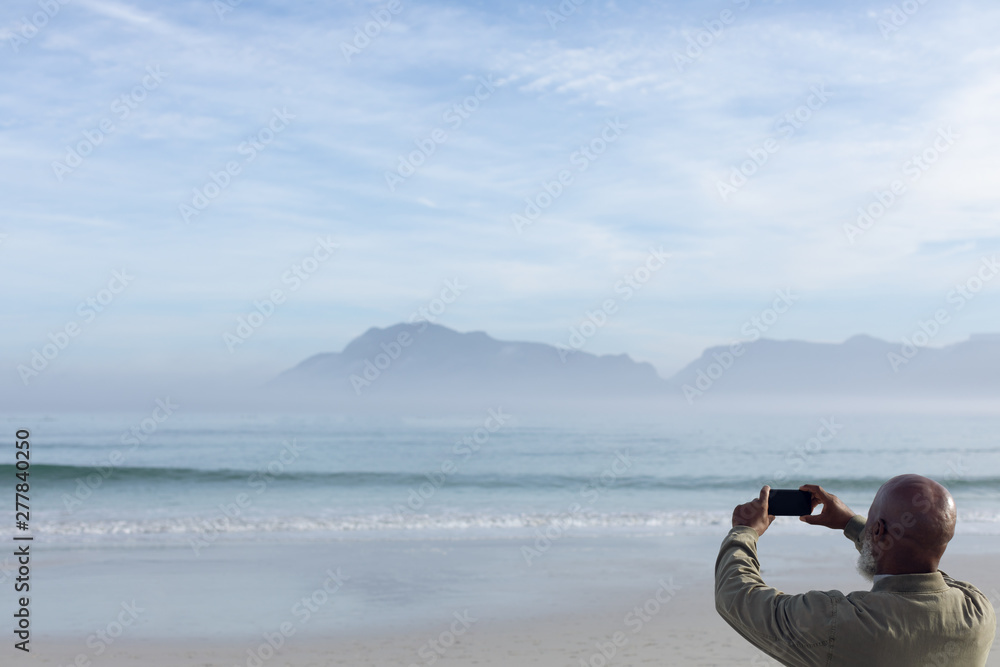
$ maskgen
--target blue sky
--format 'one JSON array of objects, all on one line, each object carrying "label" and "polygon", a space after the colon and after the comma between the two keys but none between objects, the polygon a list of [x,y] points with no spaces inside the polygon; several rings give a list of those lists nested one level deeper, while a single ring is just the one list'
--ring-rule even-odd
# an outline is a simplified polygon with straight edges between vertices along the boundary
[{"label": "blue sky", "polygon": [[[38,381],[64,377],[226,375],[265,378],[319,351],[335,351],[368,328],[404,321],[438,297],[449,280],[464,286],[436,321],[462,331],[484,330],[497,338],[559,343],[606,299],[619,306],[583,348],[593,353],[628,353],[670,375],[710,345],[729,343],[786,288],[799,299],[766,333],[767,337],[838,341],[860,332],[898,341],[945,304],[948,292],[1000,250],[997,110],[1000,100],[1000,6],[986,2],[851,2],[831,4],[750,0],[711,2],[421,3],[123,2],[108,0],[53,0],[45,15],[45,2],[5,2],[0,19],[0,146],[4,204],[0,222],[0,268],[3,278],[2,384],[11,391],[26,390],[16,369],[73,321],[80,329]],[[939,346],[1000,328],[997,286],[989,282],[932,342]],[[261,326],[234,348],[223,337],[276,289],[284,296]],[[627,301],[614,286],[645,263],[652,246],[671,255]],[[89,322],[80,304],[100,294],[123,268],[131,280]],[[900,192],[861,234],[844,231],[895,182]],[[421,165],[390,190],[386,180],[402,159]],[[532,223],[518,229],[511,217],[526,212],[526,199],[542,205]],[[319,238],[338,247],[327,260],[311,262]],[[297,285],[287,272],[303,262],[316,269]],[[545,194],[561,176],[567,181],[554,199]],[[345,49],[367,25],[372,36]]]}]

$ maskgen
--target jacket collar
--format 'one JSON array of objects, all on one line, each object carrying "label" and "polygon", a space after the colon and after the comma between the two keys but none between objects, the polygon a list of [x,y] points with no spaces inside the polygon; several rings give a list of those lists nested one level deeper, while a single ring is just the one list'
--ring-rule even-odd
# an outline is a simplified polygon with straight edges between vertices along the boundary
[{"label": "jacket collar", "polygon": [[883,578],[873,584],[872,592],[913,592],[917,593],[926,592],[937,592],[949,589],[940,571],[929,573],[895,575]]}]

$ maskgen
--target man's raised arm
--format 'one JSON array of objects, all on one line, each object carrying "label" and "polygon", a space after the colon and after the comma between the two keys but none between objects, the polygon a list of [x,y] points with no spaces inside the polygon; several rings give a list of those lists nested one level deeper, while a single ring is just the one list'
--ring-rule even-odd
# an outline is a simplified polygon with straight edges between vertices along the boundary
[{"label": "man's raised arm", "polygon": [[836,602],[826,593],[814,592],[798,595],[787,595],[767,585],[762,579],[756,546],[759,539],[775,519],[768,511],[768,497],[769,487],[765,486],[757,499],[736,507],[733,514],[732,528],[722,544],[715,568],[716,584],[715,594],[717,611],[726,622],[755,646],[786,664],[819,664],[829,651],[830,629],[836,609]]},{"label": "man's raised arm", "polygon": [[861,547],[861,537],[865,524],[865,519],[855,513],[835,495],[829,493],[817,485],[808,484],[800,487],[801,491],[809,492],[812,497],[811,505],[814,510],[818,505],[824,506],[820,514],[800,516],[800,520],[806,523],[824,526],[837,530],[843,530],[845,535],[855,543],[856,548],[860,551]]}]

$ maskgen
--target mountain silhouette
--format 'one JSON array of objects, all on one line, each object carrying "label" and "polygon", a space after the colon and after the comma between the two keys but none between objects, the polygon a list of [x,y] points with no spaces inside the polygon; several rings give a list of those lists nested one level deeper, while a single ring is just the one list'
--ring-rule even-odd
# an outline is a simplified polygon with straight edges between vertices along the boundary
[{"label": "mountain silhouette", "polygon": [[581,351],[570,352],[542,343],[499,341],[480,331],[463,333],[432,323],[417,322],[370,329],[349,343],[341,352],[317,354],[278,376],[269,384],[277,388],[343,393],[352,396],[373,395],[462,397],[479,396],[585,396],[590,397],[656,394],[669,391],[669,384],[659,377],[651,364],[635,362],[626,354],[600,356]]},{"label": "mountain silhouette", "polygon": [[859,334],[839,344],[762,339],[733,346],[712,347],[669,379],[662,379],[651,364],[634,360],[626,354],[598,355],[540,343],[500,341],[481,331],[462,333],[426,321],[369,329],[339,352],[315,354],[275,378],[268,385],[271,390],[359,398],[367,396],[429,401],[476,400],[487,398],[548,399],[653,397],[697,399],[707,395],[874,398],[912,397],[980,398],[1000,395],[1000,334],[975,334],[969,340],[939,348],[889,342]]}]

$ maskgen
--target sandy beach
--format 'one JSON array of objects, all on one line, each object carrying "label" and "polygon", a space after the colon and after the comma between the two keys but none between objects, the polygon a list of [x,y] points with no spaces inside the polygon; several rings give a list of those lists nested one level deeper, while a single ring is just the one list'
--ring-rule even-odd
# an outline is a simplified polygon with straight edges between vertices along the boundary
[{"label": "sandy beach", "polygon": [[[349,605],[350,589],[382,570],[402,575],[394,555],[412,559],[417,549],[440,558],[476,559],[487,550],[497,552],[497,544],[444,543],[372,543],[298,545],[303,564],[336,547],[345,566],[357,574],[319,606],[314,617],[289,616],[289,626],[267,613],[274,605],[259,595],[221,600],[162,598],[142,609],[174,607],[162,620],[188,608],[195,615],[207,605],[217,606],[215,628],[230,628],[213,636],[178,623],[168,624],[144,610],[143,621],[106,644],[85,631],[59,636],[38,632],[30,656],[17,656],[17,664],[177,667],[202,666],[289,667],[415,665],[529,665],[558,666],[647,665],[714,666],[778,664],[759,653],[723,623],[713,608],[711,569],[718,540],[707,535],[694,538],[636,537],[609,545],[607,538],[570,538],[530,570],[493,571],[489,562],[466,573],[450,571],[452,585],[426,591],[427,606],[399,598],[400,612],[379,623],[378,612]],[[812,588],[850,590],[867,588],[855,571],[851,545],[831,533],[812,536],[778,534],[762,538],[760,553],[767,582],[789,593]],[[949,574],[975,583],[996,602],[1000,600],[1000,577],[994,572],[996,539],[963,536],[942,565]],[[116,559],[177,559],[180,553],[162,549],[150,552],[104,553],[94,560],[123,571]],[[297,586],[291,580],[259,582],[268,597]],[[206,585],[212,567],[193,572],[196,584]],[[229,560],[229,549],[247,545],[220,545],[217,557]],[[262,618],[262,622],[240,623],[237,607],[244,607],[245,618]],[[239,582],[240,563],[232,560],[230,580]],[[259,559],[271,557],[267,549],[249,548]],[[995,650],[988,665],[1000,665],[1000,651]],[[86,566],[84,580],[100,581]],[[415,567],[426,568],[428,563],[418,558]],[[370,570],[360,568],[367,559]]]}]

